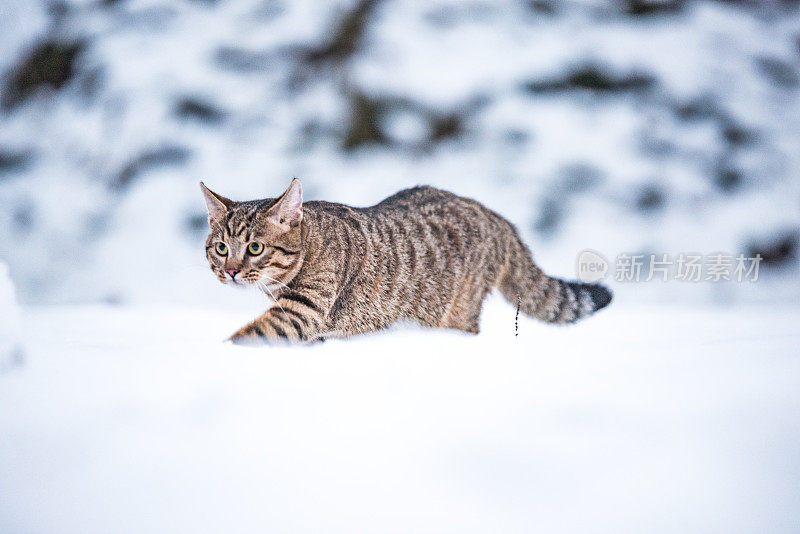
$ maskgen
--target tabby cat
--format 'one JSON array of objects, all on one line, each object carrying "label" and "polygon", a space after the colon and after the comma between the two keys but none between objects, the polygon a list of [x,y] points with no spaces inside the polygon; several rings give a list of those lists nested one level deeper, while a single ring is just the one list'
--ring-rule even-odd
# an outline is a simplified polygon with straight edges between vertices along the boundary
[{"label": "tabby cat", "polygon": [[208,208],[211,231],[206,242],[206,254],[212,270],[222,283],[257,286],[276,301],[267,312],[231,336],[232,342],[248,344],[282,341],[313,341],[331,337],[342,337],[383,329],[400,320],[411,320],[426,326],[452,328],[477,334],[483,298],[495,287],[526,315],[551,323],[572,323],[610,304],[611,292],[601,285],[562,281],[545,275],[536,265],[513,225],[478,202],[427,186],[403,190],[372,207],[361,208],[321,201],[303,202],[301,183],[295,179],[280,198],[237,202],[214,193],[200,183]]}]

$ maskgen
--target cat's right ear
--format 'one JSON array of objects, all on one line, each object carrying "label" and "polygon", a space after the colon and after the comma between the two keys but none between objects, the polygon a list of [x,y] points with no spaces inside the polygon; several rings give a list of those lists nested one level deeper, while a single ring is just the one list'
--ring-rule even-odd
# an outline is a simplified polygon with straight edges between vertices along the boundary
[{"label": "cat's right ear", "polygon": [[221,220],[228,211],[233,205],[233,201],[213,192],[205,186],[203,182],[200,182],[201,189],[204,195],[207,206],[209,217],[209,223],[217,222]]}]

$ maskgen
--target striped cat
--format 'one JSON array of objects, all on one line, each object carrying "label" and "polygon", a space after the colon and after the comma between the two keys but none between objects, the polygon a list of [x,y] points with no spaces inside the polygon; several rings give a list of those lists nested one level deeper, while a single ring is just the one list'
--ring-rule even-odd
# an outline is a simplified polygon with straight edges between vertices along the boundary
[{"label": "striped cat", "polygon": [[281,198],[236,202],[212,192],[201,183],[208,209],[211,231],[206,242],[206,254],[212,270],[222,283],[258,286],[277,302],[267,312],[231,336],[232,342],[245,344],[280,341],[313,341],[331,337],[342,337],[383,329],[399,320],[412,320],[426,326],[458,329],[473,333],[479,332],[479,318],[484,297],[495,287],[526,315],[551,323],[572,323],[610,304],[611,292],[601,285],[562,281],[545,275],[536,265],[512,224],[478,202],[427,186],[403,190],[372,207],[361,208],[321,201],[303,202],[301,183],[295,179]]}]

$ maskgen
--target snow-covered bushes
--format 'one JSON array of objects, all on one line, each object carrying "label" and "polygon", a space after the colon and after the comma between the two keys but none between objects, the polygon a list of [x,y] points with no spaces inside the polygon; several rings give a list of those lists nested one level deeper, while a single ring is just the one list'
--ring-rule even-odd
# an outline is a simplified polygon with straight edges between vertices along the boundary
[{"label": "snow-covered bushes", "polygon": [[[293,175],[302,178],[307,197],[367,206],[404,187],[426,183],[481,200],[516,223],[545,269],[563,276],[573,275],[576,253],[590,247],[612,259],[621,253],[768,253],[754,299],[793,301],[800,298],[800,188],[800,129],[799,16],[792,2],[566,2],[505,0],[490,2],[336,0],[173,2],[165,0],[91,1],[5,0],[0,36],[0,206],[0,254],[12,266],[20,302],[143,301],[158,292],[164,301],[187,302],[210,276],[202,264],[204,205],[196,188],[199,179],[235,199],[262,197],[282,192]],[[649,299],[719,300],[719,287],[633,284],[616,290],[621,300],[647,293]],[[723,289],[734,300],[755,289],[741,284]],[[770,281],[784,277],[770,294]]]}]

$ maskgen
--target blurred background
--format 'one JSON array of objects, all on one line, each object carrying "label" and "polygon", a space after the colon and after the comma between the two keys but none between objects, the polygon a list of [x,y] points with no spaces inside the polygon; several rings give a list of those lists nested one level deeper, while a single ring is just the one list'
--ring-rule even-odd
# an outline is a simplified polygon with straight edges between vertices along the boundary
[{"label": "blurred background", "polygon": [[758,253],[764,257],[758,283],[612,283],[621,299],[733,303],[796,301],[800,295],[798,256],[800,227],[800,13],[797,0],[752,1],[632,0],[386,1],[248,0],[1,0],[0,13],[0,260],[7,262],[20,301],[27,304],[89,302],[132,304],[163,302],[219,304],[233,298],[207,270],[202,246],[207,230],[205,208],[197,183],[202,179],[217,192],[238,200],[277,196],[295,176],[303,181],[306,198],[370,205],[402,188],[427,183],[478,199],[516,224],[545,271],[574,278],[577,252],[590,247],[612,260],[620,253]]}]

